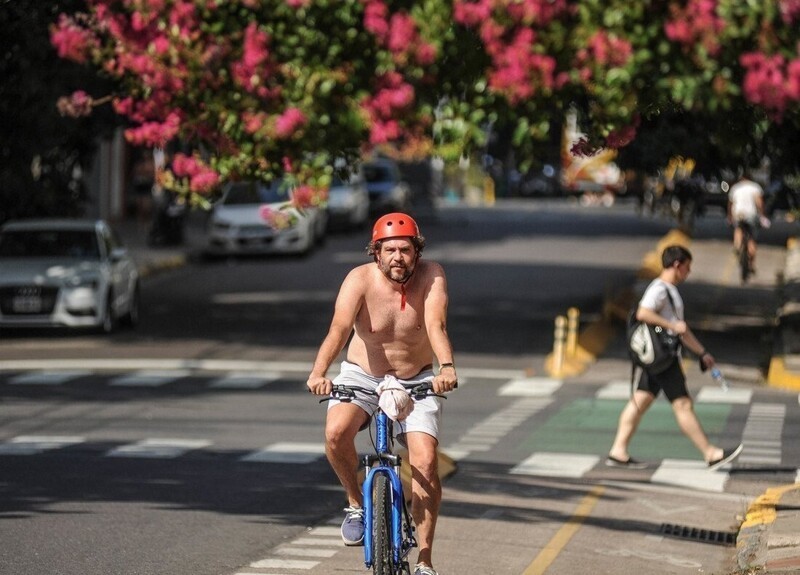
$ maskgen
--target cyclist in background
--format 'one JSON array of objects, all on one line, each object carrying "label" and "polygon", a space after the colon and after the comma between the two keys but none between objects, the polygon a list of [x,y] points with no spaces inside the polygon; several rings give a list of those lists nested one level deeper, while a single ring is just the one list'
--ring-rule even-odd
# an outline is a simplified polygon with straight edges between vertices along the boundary
[{"label": "cyclist in background", "polygon": [[[420,259],[425,242],[415,221],[404,213],[390,213],[376,220],[367,250],[374,262],[361,265],[350,271],[341,285],[329,331],[322,343],[307,382],[308,391],[318,395],[329,395],[333,383],[353,385],[374,390],[389,375],[406,384],[431,382],[436,393],[451,392],[457,383],[452,347],[446,330],[447,286],[443,269],[438,263]],[[441,486],[438,473],[437,438],[441,415],[441,399],[431,396],[415,402],[414,411],[399,424],[401,438],[408,447],[412,478],[411,512],[418,532],[419,556],[414,575],[437,575],[432,566],[432,545],[441,499]],[[355,443],[357,433],[368,426],[371,415],[378,407],[378,400],[361,396],[351,402],[330,401],[326,421],[326,455],[347,494],[348,504],[341,532],[345,545],[362,545],[365,530],[361,488],[357,478],[358,458]],[[334,382],[325,375],[346,344],[352,333],[346,357]],[[434,355],[440,366],[438,375],[432,370]]]},{"label": "cyclist in background", "polygon": [[757,247],[756,242],[756,232],[760,224],[765,221],[764,210],[763,190],[761,186],[750,178],[750,174],[746,170],[743,175],[730,189],[728,196],[728,223],[734,227],[734,235],[733,239],[734,247],[737,254],[742,247],[742,226],[748,226],[750,231],[748,246],[743,246],[748,252],[751,268],[755,273],[755,260]]}]

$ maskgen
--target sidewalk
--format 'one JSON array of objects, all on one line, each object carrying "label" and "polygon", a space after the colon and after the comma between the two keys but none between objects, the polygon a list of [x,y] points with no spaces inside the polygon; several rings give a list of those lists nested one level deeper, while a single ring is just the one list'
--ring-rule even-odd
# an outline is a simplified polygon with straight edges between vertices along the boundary
[{"label": "sidewalk", "polygon": [[205,245],[205,226],[207,214],[194,210],[189,210],[184,225],[184,240],[181,245],[163,246],[151,246],[148,241],[148,229],[133,219],[115,222],[111,225],[117,233],[137,264],[141,277],[146,277],[163,270],[185,265],[190,258],[199,257]]},{"label": "sidewalk", "polygon": [[[718,359],[723,371],[731,380],[748,385],[769,385],[790,390],[800,390],[800,242],[791,237],[785,249],[765,245],[759,252],[758,274],[749,284],[749,289],[741,289],[735,277],[729,242],[711,238],[685,238],[694,256],[693,274],[681,289],[695,320],[711,332],[728,322],[757,322],[776,325],[775,347],[766,380],[758,370],[741,368]],[[751,503],[739,529],[734,562],[743,573],[753,569],[766,573],[800,573],[800,484],[771,487]],[[145,277],[166,269],[184,265],[192,258],[199,256],[203,248],[205,213],[190,213],[186,223],[184,244],[178,246],[154,247],[148,245],[146,231],[139,228],[136,222],[120,222],[114,225]],[[608,302],[608,321],[584,328],[579,343],[583,365],[572,368],[569,378],[582,370],[591,369],[591,377],[629,378],[629,363],[618,359],[603,359],[603,351],[622,326],[621,321],[640,285]],[[647,281],[658,269],[656,257],[661,246],[657,246],[642,263],[641,282]],[[734,354],[749,352],[747,342],[743,342],[741,350],[733,350]],[[682,240],[678,235],[669,237],[669,241]],[[715,350],[713,339],[708,341],[710,349]]]}]

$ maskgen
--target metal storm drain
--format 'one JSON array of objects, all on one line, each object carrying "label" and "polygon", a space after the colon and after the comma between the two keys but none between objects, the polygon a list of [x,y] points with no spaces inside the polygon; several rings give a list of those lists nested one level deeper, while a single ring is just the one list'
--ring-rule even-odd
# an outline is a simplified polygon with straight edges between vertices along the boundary
[{"label": "metal storm drain", "polygon": [[662,524],[660,529],[661,533],[668,536],[720,545],[736,545],[737,532],[733,532],[717,531],[680,525],[668,524]]}]

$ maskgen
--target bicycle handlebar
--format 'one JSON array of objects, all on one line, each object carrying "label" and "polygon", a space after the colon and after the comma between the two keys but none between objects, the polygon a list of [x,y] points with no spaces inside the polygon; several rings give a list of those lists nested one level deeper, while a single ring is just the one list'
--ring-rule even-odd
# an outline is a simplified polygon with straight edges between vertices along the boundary
[{"label": "bicycle handlebar", "polygon": [[[335,399],[344,402],[348,402],[354,400],[357,393],[361,393],[365,395],[379,396],[374,390],[357,386],[340,384],[334,385],[328,397],[319,400],[319,403]],[[421,399],[428,396],[433,396],[447,399],[446,395],[434,393],[431,382],[426,382],[418,384],[401,384],[414,399]]]}]

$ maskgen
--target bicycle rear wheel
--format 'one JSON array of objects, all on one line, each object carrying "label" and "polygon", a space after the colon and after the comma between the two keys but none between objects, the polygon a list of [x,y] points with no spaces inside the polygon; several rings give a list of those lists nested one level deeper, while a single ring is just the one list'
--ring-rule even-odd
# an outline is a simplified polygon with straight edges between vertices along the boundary
[{"label": "bicycle rear wheel", "polygon": [[391,513],[391,492],[388,478],[382,474],[376,474],[373,483],[373,509],[374,509],[372,530],[373,552],[373,575],[394,575],[392,556]]}]

